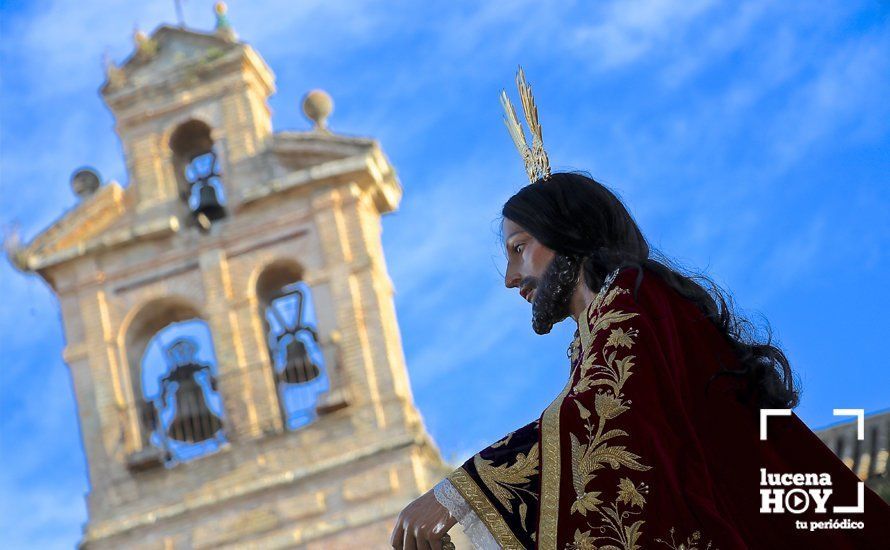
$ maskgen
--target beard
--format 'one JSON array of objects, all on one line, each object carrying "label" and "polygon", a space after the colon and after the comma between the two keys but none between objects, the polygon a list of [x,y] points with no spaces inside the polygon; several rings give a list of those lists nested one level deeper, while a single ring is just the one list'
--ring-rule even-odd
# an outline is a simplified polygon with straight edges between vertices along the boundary
[{"label": "beard", "polygon": [[572,257],[558,254],[553,259],[547,267],[541,277],[532,279],[535,294],[532,304],[532,325],[535,332],[540,335],[548,334],[556,323],[560,322],[570,315],[570,302],[577,283],[580,269],[580,262]]}]

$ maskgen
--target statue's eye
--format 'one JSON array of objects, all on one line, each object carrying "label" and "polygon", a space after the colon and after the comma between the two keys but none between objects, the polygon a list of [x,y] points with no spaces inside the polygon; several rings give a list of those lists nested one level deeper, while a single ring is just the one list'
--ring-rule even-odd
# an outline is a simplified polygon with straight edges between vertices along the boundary
[{"label": "statue's eye", "polygon": [[514,245],[514,252],[519,253],[522,251],[520,247],[523,247],[525,243],[521,243]]}]

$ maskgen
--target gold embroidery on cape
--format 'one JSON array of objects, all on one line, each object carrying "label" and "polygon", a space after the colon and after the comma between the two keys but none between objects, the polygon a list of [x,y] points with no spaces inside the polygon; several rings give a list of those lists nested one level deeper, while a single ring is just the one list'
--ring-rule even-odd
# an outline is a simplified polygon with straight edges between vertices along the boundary
[{"label": "gold embroidery on cape", "polygon": [[[587,493],[586,487],[596,479],[598,471],[608,467],[616,470],[622,467],[635,471],[646,471],[652,468],[640,462],[640,456],[627,449],[626,445],[613,444],[613,440],[630,437],[626,431],[618,428],[606,429],[606,424],[631,409],[632,401],[624,399],[623,386],[633,374],[635,356],[629,353],[638,334],[637,329],[612,328],[601,350],[590,349],[597,336],[614,325],[635,318],[639,314],[613,309],[602,313],[594,312],[595,317],[589,320],[589,330],[582,331],[584,352],[580,370],[580,376],[571,393],[576,395],[596,388],[594,403],[595,415],[579,402],[575,401],[580,418],[584,421],[587,433],[581,437],[573,433],[569,434],[571,440],[573,485],[577,496],[570,511],[585,516],[594,511],[599,520],[598,526],[590,523],[591,531],[576,530],[573,542],[568,544],[568,548],[579,549],[600,547],[631,550],[639,548],[638,541],[642,534],[643,520],[629,521],[635,515],[641,514],[645,501],[645,487],[638,488],[630,478],[624,477],[619,482],[614,500],[606,505],[600,497],[601,491]],[[629,293],[626,289],[616,287],[604,298],[604,305],[610,305],[618,295]],[[625,349],[629,352],[625,355],[618,356]]]},{"label": "gold embroidery on cape", "polygon": [[459,467],[446,476],[483,522],[500,546],[505,550],[523,550],[522,546],[501,515],[488,500],[471,476],[466,473],[463,468]]},{"label": "gold embroidery on cape", "polygon": [[475,466],[483,483],[509,512],[513,513],[512,499],[520,499],[518,510],[523,528],[526,532],[530,531],[527,522],[527,503],[522,500],[519,494],[520,491],[528,493],[534,497],[534,493],[524,486],[530,484],[530,477],[538,474],[538,447],[535,443],[529,450],[527,455],[521,452],[517,454],[515,462],[511,465],[505,464],[498,466],[493,466],[492,461],[482,458],[480,454],[476,454],[473,458]]},{"label": "gold embroidery on cape", "polygon": [[490,446],[492,448],[496,448],[507,445],[512,438],[512,437],[515,433],[515,431],[511,432],[499,441],[495,443]]},{"label": "gold embroidery on cape", "polygon": [[619,482],[614,500],[609,504],[595,509],[602,523],[585,532],[578,527],[574,534],[574,540],[566,545],[566,549],[577,550],[636,550],[642,548],[638,543],[645,520],[637,520],[627,525],[626,520],[642,513],[646,501],[644,495],[648,492],[648,488],[644,482],[637,486],[628,478],[622,478]]},{"label": "gold embroidery on cape", "polygon": [[707,550],[711,548],[712,542],[708,540],[707,546],[701,547],[700,544],[702,544],[700,531],[696,530],[686,540],[678,545],[674,538],[675,529],[671,527],[670,532],[671,539],[670,542],[657,538],[654,540],[664,544],[673,550]]},{"label": "gold embroidery on cape", "polygon": [[[645,483],[636,483],[628,477],[622,477],[617,485],[614,498],[607,504],[600,498],[602,491],[586,492],[586,487],[596,476],[596,471],[610,466],[614,469],[624,467],[633,471],[646,471],[652,468],[640,462],[640,457],[622,445],[608,445],[609,440],[630,436],[626,431],[616,428],[605,430],[605,424],[629,410],[633,402],[624,399],[622,388],[632,374],[635,356],[628,353],[619,358],[622,348],[631,350],[640,331],[631,327],[616,327],[611,330],[601,351],[605,355],[600,359],[597,350],[590,349],[596,336],[613,326],[639,315],[618,310],[599,311],[629,290],[617,287],[608,292],[600,291],[581,316],[586,322],[579,323],[579,334],[569,347],[573,368],[581,355],[579,383],[571,384],[575,373],[573,369],[563,390],[546,409],[540,418],[541,442],[529,449],[528,454],[519,453],[514,464],[495,466],[477,454],[473,460],[481,479],[502,505],[512,512],[512,500],[519,497],[514,492],[536,474],[537,451],[541,454],[541,496],[539,504],[538,549],[556,550],[560,477],[560,407],[569,393],[577,394],[595,388],[594,407],[597,417],[579,402],[575,401],[578,413],[587,423],[587,440],[582,442],[577,435],[570,433],[571,442],[573,483],[577,498],[569,513],[586,515],[594,512],[601,522],[585,532],[576,528],[573,541],[564,547],[573,550],[639,550],[644,520],[631,521],[643,512],[649,488]],[[502,517],[470,476],[461,467],[447,476],[484,523],[504,550],[520,549],[521,545]],[[696,531],[684,542],[674,541],[674,529],[670,529],[671,542],[658,538],[654,540],[676,550],[711,550],[711,542],[701,548],[701,531]],[[513,432],[491,447],[507,446]],[[526,519],[520,503],[520,514],[525,525]],[[536,532],[529,534],[534,541]]]},{"label": "gold embroidery on cape", "polygon": [[[539,504],[538,546],[539,550],[556,550],[557,536],[561,461],[560,440],[560,422],[559,415],[561,406],[572,387],[574,369],[570,374],[564,388],[543,413],[541,419],[541,496]],[[605,289],[600,290],[579,318],[584,321],[589,321],[590,312],[596,312],[605,300],[606,305],[612,301],[607,298]],[[589,322],[579,322],[580,344],[572,346],[583,354],[589,342]]]},{"label": "gold embroidery on cape", "polygon": [[[594,399],[595,416],[579,401],[575,401],[578,413],[587,428],[586,441],[582,441],[576,434],[570,432],[572,459],[573,487],[577,494],[569,513],[585,516],[594,512],[599,521],[596,525],[589,522],[590,530],[576,529],[572,542],[565,545],[568,550],[637,550],[645,521],[633,518],[642,514],[649,488],[645,483],[636,484],[628,477],[620,478],[615,497],[608,505],[600,498],[602,491],[586,492],[587,485],[597,477],[597,471],[609,466],[616,470],[623,467],[633,471],[648,471],[653,467],[640,463],[640,456],[628,450],[625,445],[610,445],[610,441],[630,437],[626,431],[616,428],[605,430],[605,424],[631,409],[632,401],[624,399],[623,386],[633,374],[635,355],[630,354],[639,332],[636,328],[613,327],[601,350],[590,350],[596,337],[611,326],[631,319],[639,315],[615,309],[601,313],[592,307],[594,318],[589,320],[589,330],[581,329],[582,362],[579,380],[570,391],[573,396],[596,387]],[[675,550],[699,550],[700,531],[696,531],[686,542],[676,545],[671,528],[671,543],[655,538]],[[603,306],[611,304],[618,295],[630,292],[617,286],[603,299]],[[623,348],[627,349],[628,354],[621,356]],[[710,550],[710,543],[703,550]]]}]

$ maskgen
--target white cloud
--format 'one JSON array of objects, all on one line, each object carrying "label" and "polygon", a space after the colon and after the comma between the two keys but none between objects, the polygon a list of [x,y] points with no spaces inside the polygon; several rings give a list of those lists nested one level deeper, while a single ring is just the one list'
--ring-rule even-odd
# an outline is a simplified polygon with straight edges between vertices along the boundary
[{"label": "white cloud", "polygon": [[856,135],[873,133],[875,129],[885,127],[879,120],[890,118],[890,106],[886,100],[890,93],[890,84],[884,76],[890,72],[890,58],[886,53],[890,48],[890,32],[884,28],[883,32],[865,35],[844,44],[821,62],[813,77],[788,97],[787,109],[768,127],[777,146],[777,160],[783,167],[798,161],[811,151],[815,144],[833,139],[838,132]]},{"label": "white cloud", "polygon": [[610,69],[626,65],[641,59],[655,49],[673,43],[682,38],[688,26],[711,9],[715,3],[710,0],[675,1],[671,0],[643,0],[632,2],[612,2],[605,4],[596,16],[597,22],[591,25],[578,27],[572,31],[577,49],[589,52],[589,60],[602,69]]}]

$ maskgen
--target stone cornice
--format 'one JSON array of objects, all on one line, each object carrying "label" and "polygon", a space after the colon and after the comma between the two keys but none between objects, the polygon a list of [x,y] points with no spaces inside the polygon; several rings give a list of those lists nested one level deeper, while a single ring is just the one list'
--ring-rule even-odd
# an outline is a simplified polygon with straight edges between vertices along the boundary
[{"label": "stone cornice", "polygon": [[76,232],[82,231],[83,225],[109,211],[118,216],[125,209],[124,200],[124,191],[117,182],[112,182],[107,185],[100,187],[92,196],[88,197],[64,213],[46,229],[37,236],[25,247],[24,252],[30,256],[52,253],[64,239]]},{"label": "stone cornice", "polygon": [[291,131],[281,131],[274,134],[271,148],[274,153],[299,153],[308,151],[315,152],[329,152],[354,151],[358,148],[368,149],[380,147],[376,139],[371,138],[314,131],[299,132]]},{"label": "stone cornice", "polygon": [[157,508],[151,512],[137,514],[118,520],[98,523],[92,526],[83,541],[85,543],[118,535],[164,520],[174,518],[195,510],[219,506],[221,502],[287,486],[303,479],[354,463],[361,459],[412,446],[425,446],[430,444],[429,437],[406,434],[357,450],[342,453],[330,459],[310,466],[287,470],[260,477],[231,489],[207,494],[163,507]]},{"label": "stone cornice", "polygon": [[[125,212],[124,191],[116,182],[100,189],[95,196],[68,213],[23,249],[24,267],[30,271],[46,269],[80,257],[126,245],[138,241],[165,237],[182,230],[178,217],[169,215],[106,231],[102,230]],[[370,149],[365,153],[318,164],[304,169],[294,171],[280,178],[245,188],[241,192],[238,210],[259,200],[302,187],[307,191],[335,180],[351,181],[362,188],[371,190],[375,203],[382,213],[396,209],[401,195],[401,188],[388,161],[372,140],[366,140]],[[88,228],[89,223],[101,217],[106,212],[110,213],[96,228]],[[83,238],[75,238],[78,232],[84,232]]]},{"label": "stone cornice", "polygon": [[[175,65],[155,76],[150,82],[127,84],[115,89],[106,87],[102,89],[103,96],[110,109],[114,112],[119,126],[129,125],[137,117],[137,113],[127,113],[128,107],[138,104],[140,110],[144,110],[146,100],[153,97],[164,98],[165,105],[158,105],[152,110],[154,115],[161,114],[169,109],[182,107],[181,94],[194,94],[195,88],[190,79],[212,75],[221,82],[243,82],[249,84],[255,82],[262,87],[262,92],[268,96],[275,91],[274,78],[271,70],[262,58],[247,44],[237,44],[218,57],[194,60]],[[188,102],[192,103],[201,98],[190,97]],[[177,98],[171,101],[171,97]]]},{"label": "stone cornice", "polygon": [[48,268],[82,256],[128,244],[141,240],[158,238],[180,231],[180,222],[174,215],[163,218],[148,221],[134,226],[124,227],[101,235],[96,238],[82,241],[73,246],[48,255],[29,254],[27,258],[27,269],[34,271]]},{"label": "stone cornice", "polygon": [[333,179],[351,179],[357,183],[369,183],[376,184],[380,191],[379,195],[384,198],[378,204],[382,211],[395,210],[401,191],[390,164],[378,149],[375,148],[367,153],[321,163],[310,167],[294,171],[284,176],[259,185],[246,188],[241,192],[240,200],[243,206],[273,195],[302,187],[309,189]]}]

